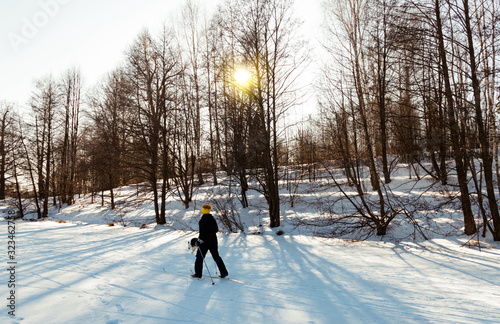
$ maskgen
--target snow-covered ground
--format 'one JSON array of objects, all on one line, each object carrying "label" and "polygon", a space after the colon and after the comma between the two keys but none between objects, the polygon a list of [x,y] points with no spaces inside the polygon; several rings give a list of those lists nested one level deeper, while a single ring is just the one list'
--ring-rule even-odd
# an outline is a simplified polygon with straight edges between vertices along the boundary
[{"label": "snow-covered ground", "polygon": [[[238,234],[219,235],[220,251],[232,277],[241,283],[216,279],[214,283],[189,278],[195,257],[187,250],[187,241],[196,234],[161,227],[145,228],[45,222],[16,222],[18,261],[16,279],[18,284],[16,318],[9,317],[5,306],[0,322],[5,323],[285,323],[497,323],[500,316],[500,254],[498,249],[477,249],[461,247],[461,239],[438,239],[422,243],[353,242],[305,236],[244,235]],[[207,263],[211,272],[215,272],[214,261],[208,256]],[[1,281],[5,289],[8,278],[3,271]],[[7,232],[2,221],[2,233]]]},{"label": "snow-covered ground", "polygon": [[[213,187],[208,183],[197,190],[195,199],[188,210],[172,196],[168,201],[167,225],[155,225],[153,207],[146,194],[132,186],[117,190],[117,211],[110,211],[108,205],[101,207],[99,196],[92,202],[89,196],[81,197],[74,205],[52,210],[47,221],[15,221],[15,317],[9,316],[9,308],[4,305],[0,323],[333,323],[498,323],[500,318],[500,244],[489,237],[471,241],[461,233],[460,212],[448,206],[441,210],[422,210],[422,216],[433,212],[432,216],[419,219],[429,240],[411,234],[412,229],[404,218],[396,219],[387,236],[361,241],[323,237],[325,232],[310,223],[327,216],[319,212],[335,194],[325,179],[312,182],[305,180],[296,192],[296,206],[291,208],[289,194],[283,189],[283,235],[276,235],[277,229],[269,229],[262,197],[254,191],[249,192],[251,207],[247,209],[236,207],[245,226],[245,233],[230,233],[222,228],[219,237],[220,253],[234,281],[215,279],[215,286],[208,280],[197,280],[189,277],[193,269],[194,257],[187,248],[187,242],[197,235],[197,221],[201,204],[214,199],[222,189]],[[402,175],[393,179],[392,190],[401,190],[401,197],[413,194],[431,202],[437,198],[428,192],[422,195],[422,186]],[[0,222],[0,246],[4,247],[2,267],[8,269],[9,226],[3,218]],[[9,304],[11,272],[3,270],[0,275],[0,297]],[[215,264],[209,255],[207,262],[211,274],[216,275]],[[300,219],[309,219],[308,225],[296,221]]]}]

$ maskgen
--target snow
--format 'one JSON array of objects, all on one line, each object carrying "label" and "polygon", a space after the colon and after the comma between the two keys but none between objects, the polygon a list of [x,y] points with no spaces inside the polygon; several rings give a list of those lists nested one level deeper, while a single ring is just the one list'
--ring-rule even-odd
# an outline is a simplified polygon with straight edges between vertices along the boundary
[{"label": "snow", "polygon": [[[187,242],[195,233],[168,229],[160,226],[147,228],[45,222],[17,222],[18,262],[18,305],[15,320],[8,315],[4,307],[3,323],[198,323],[497,323],[500,316],[500,275],[500,254],[497,249],[478,250],[461,246],[462,241],[455,239],[438,239],[423,243],[355,242],[298,235],[274,236],[270,235],[219,234],[220,252],[230,272],[230,277],[245,283],[215,279],[215,284],[189,278],[195,257],[187,249]],[[216,271],[213,260],[208,255],[207,263],[212,274]],[[8,282],[4,271],[1,282]]]},{"label": "snow", "polygon": [[[215,286],[210,281],[191,279],[195,257],[188,249],[187,241],[197,236],[197,221],[202,203],[218,195],[221,189],[207,184],[198,189],[192,205],[187,210],[173,196],[169,197],[167,225],[154,224],[154,210],[145,193],[132,186],[117,190],[117,211],[110,211],[108,205],[101,207],[99,195],[93,203],[89,196],[80,197],[74,205],[52,210],[47,221],[16,221],[16,317],[9,316],[7,306],[0,315],[1,323],[333,323],[498,323],[500,316],[500,245],[490,238],[470,238],[461,234],[460,213],[451,206],[436,210],[422,210],[420,221],[429,240],[411,234],[413,228],[402,219],[396,219],[386,238],[374,237],[364,241],[326,237],[323,228],[296,223],[298,219],[318,220],[324,216],[320,211],[334,194],[326,179],[310,183],[305,180],[297,190],[296,207],[291,209],[283,189],[283,235],[276,235],[277,229],[269,229],[262,197],[255,192],[249,192],[251,209],[237,209],[245,223],[245,233],[231,233],[224,231],[218,234],[220,253],[234,281],[214,279]],[[391,186],[402,193],[432,202],[437,197],[416,184],[416,180],[395,177]],[[7,268],[8,223],[0,220],[0,246],[5,247],[3,266]],[[3,300],[7,302],[9,273],[3,270],[0,274],[0,290]],[[217,275],[215,264],[209,254],[206,261],[212,275]]]}]

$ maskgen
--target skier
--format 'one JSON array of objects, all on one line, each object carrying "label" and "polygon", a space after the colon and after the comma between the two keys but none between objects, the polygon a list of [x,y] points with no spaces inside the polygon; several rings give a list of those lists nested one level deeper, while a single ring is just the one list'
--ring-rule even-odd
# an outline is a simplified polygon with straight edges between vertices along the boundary
[{"label": "skier", "polygon": [[202,207],[202,216],[199,222],[199,226],[198,249],[194,267],[196,272],[191,276],[195,278],[202,278],[203,262],[208,250],[210,252],[219,269],[221,278],[224,278],[228,276],[228,272],[221,257],[219,255],[217,238],[216,234],[218,231],[218,227],[214,218],[210,213],[212,206],[205,203]]}]

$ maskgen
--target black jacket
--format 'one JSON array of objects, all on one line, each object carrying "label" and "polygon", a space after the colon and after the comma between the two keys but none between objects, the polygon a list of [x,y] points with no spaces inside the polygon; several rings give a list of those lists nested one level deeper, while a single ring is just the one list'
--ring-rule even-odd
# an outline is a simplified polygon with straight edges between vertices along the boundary
[{"label": "black jacket", "polygon": [[217,244],[217,239],[216,234],[218,231],[218,227],[217,223],[214,218],[211,214],[203,214],[199,222],[199,239],[200,239],[204,242],[209,245]]}]

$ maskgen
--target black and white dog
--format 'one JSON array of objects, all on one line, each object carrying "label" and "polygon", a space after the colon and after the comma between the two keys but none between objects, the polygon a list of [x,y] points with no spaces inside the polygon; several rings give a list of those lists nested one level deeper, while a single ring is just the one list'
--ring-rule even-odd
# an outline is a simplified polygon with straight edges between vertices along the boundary
[{"label": "black and white dog", "polygon": [[197,250],[200,245],[203,244],[203,241],[197,238],[193,238],[189,241],[188,242],[188,249],[191,249],[191,253],[196,253]]}]

